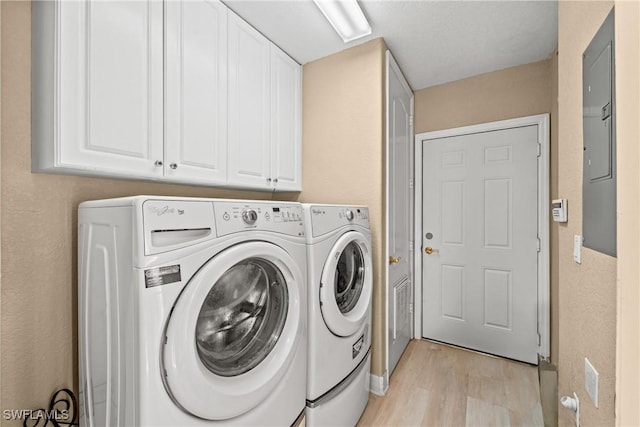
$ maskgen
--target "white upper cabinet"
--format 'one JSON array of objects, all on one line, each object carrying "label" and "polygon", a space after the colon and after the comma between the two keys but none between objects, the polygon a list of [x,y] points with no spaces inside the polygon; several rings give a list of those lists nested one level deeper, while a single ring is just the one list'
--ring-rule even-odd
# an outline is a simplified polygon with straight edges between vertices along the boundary
[{"label": "white upper cabinet", "polygon": [[266,190],[301,191],[301,67],[263,36],[217,0],[150,1],[35,1],[32,6],[32,85],[32,169],[37,172],[56,172],[136,179],[149,179],[177,183]]},{"label": "white upper cabinet", "polygon": [[272,46],[271,57],[271,176],[274,181],[275,188],[282,191],[301,191],[301,162],[302,158],[301,147],[301,70],[299,65],[277,47]]},{"label": "white upper cabinet", "polygon": [[286,191],[301,191],[301,67],[281,50],[240,18],[229,12],[229,49],[229,181],[258,188]]},{"label": "white upper cabinet", "polygon": [[53,167],[63,172],[156,178],[162,175],[162,169],[153,164],[162,157],[163,125],[163,18],[162,3],[153,1],[119,2],[43,1],[34,3],[33,10],[33,143],[33,169],[39,171],[53,171]]},{"label": "white upper cabinet", "polygon": [[270,82],[269,78],[270,62],[270,42],[257,31],[233,13],[229,11],[228,28],[228,56],[229,62],[228,83],[229,97],[228,101],[229,111],[228,143],[229,165],[229,181],[261,188],[271,187],[270,164]]},{"label": "white upper cabinet", "polygon": [[165,81],[165,144],[164,165],[165,175],[173,181],[208,184],[226,184],[227,168],[227,8],[218,1],[169,1],[165,3],[165,52],[166,58]]}]

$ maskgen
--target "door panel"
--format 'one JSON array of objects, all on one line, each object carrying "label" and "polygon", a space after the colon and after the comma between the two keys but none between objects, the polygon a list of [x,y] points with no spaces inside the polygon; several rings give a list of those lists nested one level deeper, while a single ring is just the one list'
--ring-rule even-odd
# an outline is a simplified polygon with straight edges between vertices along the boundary
[{"label": "door panel", "polygon": [[287,191],[301,191],[301,164],[302,160],[301,151],[301,94],[301,67],[293,60],[273,44],[271,50],[271,142],[272,146],[271,153],[271,176],[278,190]]},{"label": "door panel", "polygon": [[185,180],[209,184],[226,183],[227,143],[227,9],[221,2],[209,0],[192,1],[171,1],[165,3],[166,36],[165,41],[166,62],[165,143],[165,174],[175,180]]},{"label": "door panel", "polygon": [[423,252],[423,335],[428,338],[532,363],[537,363],[537,262],[538,250],[537,125],[517,128],[423,141],[423,248],[430,253]]},{"label": "door panel", "polygon": [[61,28],[59,46],[58,92],[60,96],[59,105],[59,139],[62,143],[56,161],[58,165],[107,172],[111,174],[131,176],[133,170],[138,177],[162,177],[162,168],[154,167],[154,161],[162,159],[163,125],[163,3],[148,1],[131,2],[125,1],[88,1],[84,2],[60,2],[59,9]]},{"label": "door panel", "polygon": [[390,375],[412,336],[411,320],[413,296],[411,282],[412,258],[410,254],[412,198],[410,183],[410,173],[412,161],[411,144],[413,131],[411,121],[413,106],[413,95],[400,70],[390,54],[388,54],[388,101],[387,111],[389,123],[388,130],[388,202],[389,229],[387,234],[389,258],[387,283],[388,307],[388,317],[389,373]]},{"label": "door panel", "polygon": [[244,414],[264,401],[271,391],[281,382],[295,355],[295,349],[303,335],[305,311],[302,294],[304,279],[291,256],[283,249],[275,244],[253,241],[230,247],[210,258],[187,283],[175,304],[166,325],[161,360],[165,375],[163,379],[174,400],[186,411],[205,420],[225,420]]},{"label": "door panel", "polygon": [[271,186],[270,165],[271,158],[270,149],[270,42],[256,30],[232,12],[228,11],[228,119],[228,176],[230,184],[246,184],[258,188],[262,187],[267,188]]}]

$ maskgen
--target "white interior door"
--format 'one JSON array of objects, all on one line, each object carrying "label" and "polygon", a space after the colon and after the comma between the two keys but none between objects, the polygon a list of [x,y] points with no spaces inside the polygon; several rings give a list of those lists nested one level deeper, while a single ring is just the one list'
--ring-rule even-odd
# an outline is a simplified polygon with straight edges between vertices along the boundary
[{"label": "white interior door", "polygon": [[423,291],[423,333],[424,337],[526,362],[537,364],[538,334],[538,253],[540,246],[538,235],[538,126],[534,125],[423,141],[423,219],[422,223]]},{"label": "white interior door", "polygon": [[411,144],[413,137],[412,121],[413,107],[413,94],[393,57],[387,53],[388,63],[387,69],[388,77],[388,105],[387,109],[388,119],[388,222],[388,253],[389,257],[387,286],[388,316],[388,330],[389,362],[388,373],[392,373],[411,337],[411,310],[413,299],[411,280],[412,258],[410,251],[411,229],[412,195],[410,186]]}]

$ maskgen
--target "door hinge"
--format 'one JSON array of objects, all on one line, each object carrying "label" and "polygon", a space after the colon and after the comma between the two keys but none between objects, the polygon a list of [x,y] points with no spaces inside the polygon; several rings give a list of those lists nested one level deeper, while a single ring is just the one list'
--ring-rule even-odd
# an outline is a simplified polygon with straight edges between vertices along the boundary
[{"label": "door hinge", "polygon": [[542,147],[541,143],[537,143],[537,157],[540,157],[542,153]]},{"label": "door hinge", "polygon": [[414,117],[415,116],[411,115],[409,117],[409,125],[412,127],[414,124]]},{"label": "door hinge", "polygon": [[536,242],[537,248],[537,252],[541,252],[541,241],[539,237],[537,237],[536,240],[537,244]]},{"label": "door hinge", "polygon": [[414,241],[409,241],[409,251],[412,252],[414,251]]},{"label": "door hinge", "polygon": [[413,189],[414,187],[414,180],[415,179],[411,178],[409,180],[409,189]]},{"label": "door hinge", "polygon": [[409,313],[412,314],[413,314],[413,303],[410,303],[409,306]]}]

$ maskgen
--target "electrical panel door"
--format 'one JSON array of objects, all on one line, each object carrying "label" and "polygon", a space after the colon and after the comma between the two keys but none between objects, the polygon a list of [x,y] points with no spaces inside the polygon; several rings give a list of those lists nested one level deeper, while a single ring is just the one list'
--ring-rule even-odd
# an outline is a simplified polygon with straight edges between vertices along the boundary
[{"label": "electrical panel door", "polygon": [[615,117],[615,77],[614,46],[614,11],[612,10],[583,54],[583,126],[584,142],[583,165],[583,234],[585,247],[616,257],[616,170]]}]

